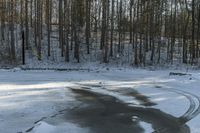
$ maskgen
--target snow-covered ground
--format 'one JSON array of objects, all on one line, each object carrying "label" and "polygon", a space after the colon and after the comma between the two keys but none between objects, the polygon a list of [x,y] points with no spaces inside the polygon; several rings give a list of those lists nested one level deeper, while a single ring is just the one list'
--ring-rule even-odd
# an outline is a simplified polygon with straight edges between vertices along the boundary
[{"label": "snow-covered ground", "polygon": [[[158,104],[151,106],[173,116],[178,117],[182,116],[190,108],[191,104],[195,104],[193,111],[187,114],[194,114],[198,107],[198,98],[190,99],[190,96],[200,96],[200,92],[199,88],[200,84],[200,71],[188,71],[192,75],[179,76],[169,75],[170,70],[160,70],[154,71],[139,69],[123,69],[121,70],[113,69],[108,70],[82,71],[70,72],[48,71],[32,71],[10,70],[0,70],[0,133],[13,133],[29,131],[33,133],[63,133],[67,131],[67,133],[77,133],[90,132],[90,127],[83,127],[76,123],[71,122],[66,119],[59,119],[52,121],[46,120],[51,118],[64,110],[76,107],[80,105],[80,102],[76,100],[75,95],[70,89],[72,87],[78,88],[80,86],[93,86],[91,91],[112,96],[117,98],[130,106],[144,106],[137,99],[120,91],[120,88],[124,88],[135,89],[140,93],[148,97],[154,103]],[[199,133],[200,129],[200,116],[196,116],[186,124],[190,127],[191,133]],[[146,131],[148,133],[153,131],[151,125],[146,122],[140,122],[140,124]],[[183,71],[173,71],[174,72],[178,72],[187,73]],[[192,93],[188,96],[185,92]]]}]

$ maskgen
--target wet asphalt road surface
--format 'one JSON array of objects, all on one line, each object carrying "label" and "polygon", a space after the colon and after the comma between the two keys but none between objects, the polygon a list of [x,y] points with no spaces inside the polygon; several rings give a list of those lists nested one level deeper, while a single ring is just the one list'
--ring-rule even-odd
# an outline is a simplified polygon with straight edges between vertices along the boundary
[{"label": "wet asphalt road surface", "polygon": [[90,129],[92,133],[143,133],[144,131],[143,127],[140,124],[140,122],[145,122],[151,124],[152,127],[155,133],[190,133],[190,129],[181,118],[177,118],[158,109],[151,108],[151,105],[157,104],[149,100],[148,97],[142,95],[135,91],[129,94],[135,96],[139,100],[143,101],[145,105],[149,107],[147,108],[145,107],[129,106],[118,99],[112,96],[98,93],[94,92],[87,88],[81,89],[71,88],[72,92],[76,94],[76,99],[82,102],[85,105],[66,111],[68,112],[65,116],[66,119],[71,121],[81,126],[82,127],[86,127]]},{"label": "wet asphalt road surface", "polygon": [[[98,86],[86,86],[79,87],[69,88],[74,95],[76,100],[73,103],[79,102],[74,107],[65,109],[60,111],[56,114],[49,117],[45,117],[34,123],[36,124],[41,121],[51,122],[56,120],[57,118],[59,122],[61,118],[65,121],[70,122],[76,124],[81,127],[89,129],[89,133],[149,133],[152,131],[145,130],[141,123],[141,122],[149,124],[153,130],[153,133],[190,133],[190,129],[186,123],[198,115],[200,111],[200,100],[197,96],[181,91],[173,89],[174,93],[178,93],[186,98],[190,101],[190,107],[182,117],[176,117],[153,107],[153,106],[157,104],[150,100],[150,98],[140,93],[136,90],[132,88],[123,88],[112,90],[118,93],[128,96],[134,97],[138,101],[139,101],[141,106],[135,105],[136,106],[131,106],[115,97],[108,94],[104,94],[93,91],[91,88],[96,87],[101,87],[97,85]],[[27,132],[32,131],[34,126],[27,130]],[[195,104],[195,100],[199,101],[199,105]],[[155,87],[158,89],[159,87]]]}]

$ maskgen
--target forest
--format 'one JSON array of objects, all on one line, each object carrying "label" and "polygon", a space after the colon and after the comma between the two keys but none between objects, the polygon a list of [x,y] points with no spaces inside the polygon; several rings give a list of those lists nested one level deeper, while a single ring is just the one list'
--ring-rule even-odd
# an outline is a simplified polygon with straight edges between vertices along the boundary
[{"label": "forest", "polygon": [[48,60],[62,62],[73,62],[77,63],[86,62],[115,63],[127,64],[137,66],[142,66],[167,63],[168,64],[179,63],[197,65],[200,60],[200,0],[0,0],[0,64],[25,65],[27,61],[33,58],[41,62]]}]

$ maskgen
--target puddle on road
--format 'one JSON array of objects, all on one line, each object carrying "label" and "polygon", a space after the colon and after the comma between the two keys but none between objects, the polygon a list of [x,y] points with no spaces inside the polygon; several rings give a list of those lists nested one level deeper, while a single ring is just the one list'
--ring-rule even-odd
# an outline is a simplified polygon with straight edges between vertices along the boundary
[{"label": "puddle on road", "polygon": [[[58,125],[63,123],[68,122],[75,124],[84,129],[89,129],[89,133],[149,133],[153,131],[153,133],[190,133],[190,129],[182,120],[164,112],[158,109],[154,109],[152,105],[155,105],[147,96],[143,95],[138,92],[134,90],[130,90],[127,88],[118,90],[120,94],[134,97],[142,103],[147,103],[142,105],[144,106],[138,107],[137,105],[133,106],[123,102],[116,98],[116,97],[105,94],[102,94],[94,92],[89,88],[70,88],[75,97],[75,101],[71,101],[73,104],[72,108],[65,109],[60,111],[56,114],[42,120],[52,125]],[[34,127],[29,129],[32,130]]]},{"label": "puddle on road", "polygon": [[82,127],[86,127],[90,129],[92,133],[144,133],[145,131],[144,127],[139,123],[146,123],[150,124],[155,133],[190,133],[190,130],[188,126],[182,123],[180,119],[161,111],[162,110],[155,109],[149,107],[154,104],[150,101],[149,101],[147,97],[135,91],[129,94],[133,96],[138,96],[138,100],[144,100],[148,107],[129,106],[116,98],[112,96],[108,95],[101,94],[93,92],[89,89],[71,89],[76,95],[76,99],[82,103],[83,105],[70,110],[66,111],[67,112],[64,116],[66,120],[77,124]]}]

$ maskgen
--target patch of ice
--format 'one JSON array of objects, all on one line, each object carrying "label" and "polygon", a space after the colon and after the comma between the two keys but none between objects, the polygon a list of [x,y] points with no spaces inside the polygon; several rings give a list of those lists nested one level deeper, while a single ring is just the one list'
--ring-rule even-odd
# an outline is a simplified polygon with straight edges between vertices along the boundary
[{"label": "patch of ice", "polygon": [[32,133],[51,133],[55,132],[56,127],[55,127],[44,122],[40,122],[40,124],[39,122],[33,130]]},{"label": "patch of ice", "polygon": [[151,124],[144,122],[140,122],[140,124],[143,128],[144,129],[145,129],[144,133],[152,133],[154,131],[151,125]]},{"label": "patch of ice", "polygon": [[64,124],[53,126],[55,125],[51,125],[45,122],[39,122],[36,126],[32,131],[31,133],[88,133],[89,131],[89,129],[87,128],[82,128],[72,123],[62,123]]}]

